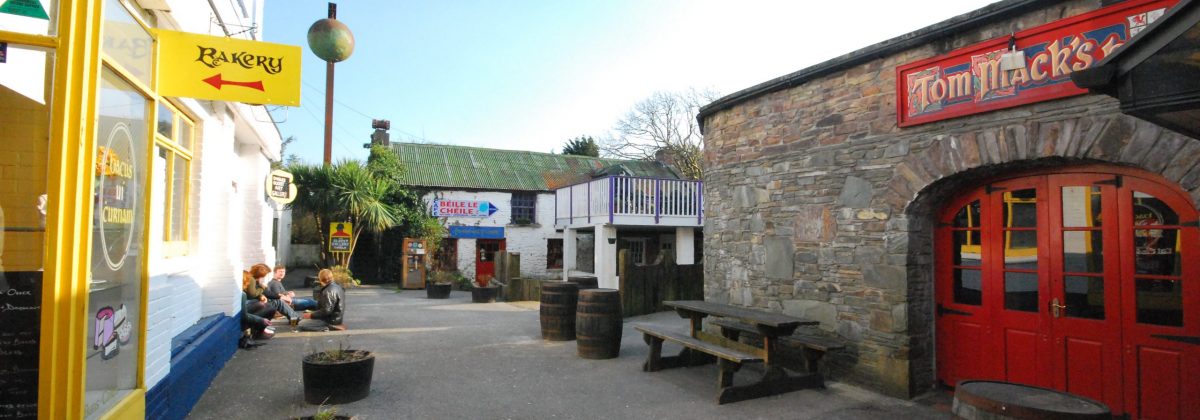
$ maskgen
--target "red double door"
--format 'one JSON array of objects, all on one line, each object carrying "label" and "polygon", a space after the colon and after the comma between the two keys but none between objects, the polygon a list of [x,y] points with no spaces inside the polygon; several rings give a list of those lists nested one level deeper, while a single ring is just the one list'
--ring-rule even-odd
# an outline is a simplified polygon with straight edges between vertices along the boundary
[{"label": "red double door", "polygon": [[1030,176],[993,183],[964,193],[942,210],[936,234],[936,326],[938,379],[949,386],[966,379],[993,379],[1052,388],[1102,401],[1116,413],[1127,413],[1136,418],[1185,418],[1200,412],[1200,364],[1200,275],[1197,264],[1197,213],[1186,194],[1148,176],[1140,177],[1127,173],[1080,172]]}]

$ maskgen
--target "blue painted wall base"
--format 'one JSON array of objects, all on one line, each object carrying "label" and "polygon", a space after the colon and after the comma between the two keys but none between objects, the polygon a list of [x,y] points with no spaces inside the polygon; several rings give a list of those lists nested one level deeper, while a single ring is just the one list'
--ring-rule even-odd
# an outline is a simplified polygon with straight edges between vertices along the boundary
[{"label": "blue painted wall base", "polygon": [[146,393],[146,419],[184,419],[206,390],[212,381],[237,349],[237,343],[241,334],[240,323],[240,313],[232,317],[216,314],[202,319],[192,326],[172,339],[172,354],[169,374]]}]

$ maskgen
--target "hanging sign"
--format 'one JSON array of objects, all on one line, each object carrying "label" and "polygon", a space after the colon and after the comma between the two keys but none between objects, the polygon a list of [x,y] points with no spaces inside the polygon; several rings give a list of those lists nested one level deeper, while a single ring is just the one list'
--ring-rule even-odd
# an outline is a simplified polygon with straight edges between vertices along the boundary
[{"label": "hanging sign", "polygon": [[280,204],[288,204],[295,200],[297,192],[297,188],[294,183],[292,174],[283,170],[273,170],[266,179],[266,190],[270,199]]},{"label": "hanging sign", "polygon": [[159,92],[163,95],[225,101],[293,106],[300,105],[301,49],[295,46],[165,30],[155,30],[159,46],[158,62]]},{"label": "hanging sign", "polygon": [[[1160,16],[1179,0],[1141,0],[1128,1],[1070,18],[1054,22],[990,41],[963,48],[944,55],[897,67],[897,108],[898,126],[905,127],[1087,93],[1070,81],[1070,74],[1090,67],[1107,56]],[[1023,60],[1018,59],[1012,69],[1001,64],[1001,58],[1010,52],[1010,44],[1025,54]]]},{"label": "hanging sign", "polygon": [[438,199],[431,202],[431,214],[435,217],[489,217],[500,209],[488,201],[456,200]]},{"label": "hanging sign", "polygon": [[0,13],[3,13],[45,20],[49,20],[49,17],[39,0],[5,0],[0,7]]},{"label": "hanging sign", "polygon": [[448,231],[449,237],[469,239],[469,238],[482,239],[505,239],[504,227],[465,226],[449,226]]},{"label": "hanging sign", "polygon": [[329,252],[351,252],[352,225],[350,222],[330,222],[329,245]]}]

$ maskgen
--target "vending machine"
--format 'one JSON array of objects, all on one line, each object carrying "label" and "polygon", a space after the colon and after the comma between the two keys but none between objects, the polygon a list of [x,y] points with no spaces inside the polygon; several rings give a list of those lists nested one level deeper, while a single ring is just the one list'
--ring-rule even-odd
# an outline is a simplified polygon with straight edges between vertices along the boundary
[{"label": "vending machine", "polygon": [[403,242],[403,249],[404,251],[402,272],[401,287],[405,289],[421,289],[425,288],[426,274],[425,262],[426,254],[426,248],[424,243],[421,239],[413,238],[405,238]]}]

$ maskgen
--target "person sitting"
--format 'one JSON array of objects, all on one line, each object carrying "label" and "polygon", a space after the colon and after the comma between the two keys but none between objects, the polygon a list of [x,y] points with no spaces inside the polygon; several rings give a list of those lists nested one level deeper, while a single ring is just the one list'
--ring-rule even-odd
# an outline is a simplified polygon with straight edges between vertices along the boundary
[{"label": "person sitting", "polygon": [[265,313],[265,303],[258,299],[247,299],[246,290],[248,285],[254,281],[252,275],[247,271],[243,271],[242,286],[243,287],[242,296],[243,305],[241,319],[242,331],[250,330],[250,337],[244,337],[239,342],[239,347],[246,348],[252,348],[258,344],[252,342],[251,338],[264,339],[269,339],[274,335],[274,331],[272,327],[269,319],[258,314]]},{"label": "person sitting", "polygon": [[333,278],[333,273],[328,269],[322,269],[318,274],[319,291],[318,304],[318,309],[314,312],[302,314],[304,319],[299,325],[301,331],[326,331],[330,329],[337,330],[344,330],[343,315],[345,307],[344,290]]},{"label": "person sitting", "polygon": [[277,314],[281,315],[285,317],[294,324],[300,320],[299,314],[294,311],[291,306],[278,299],[271,299],[264,294],[267,282],[267,277],[271,271],[267,265],[259,263],[250,268],[249,273],[253,279],[244,290],[249,300],[257,300],[263,303],[263,308],[251,313],[268,319],[272,318]]},{"label": "person sitting", "polygon": [[266,287],[264,294],[269,299],[278,299],[291,306],[293,310],[298,312],[317,308],[317,304],[316,299],[300,297],[295,297],[295,293],[287,290],[283,285],[282,282],[286,274],[286,267],[282,265],[275,265],[273,273],[273,277]]}]

